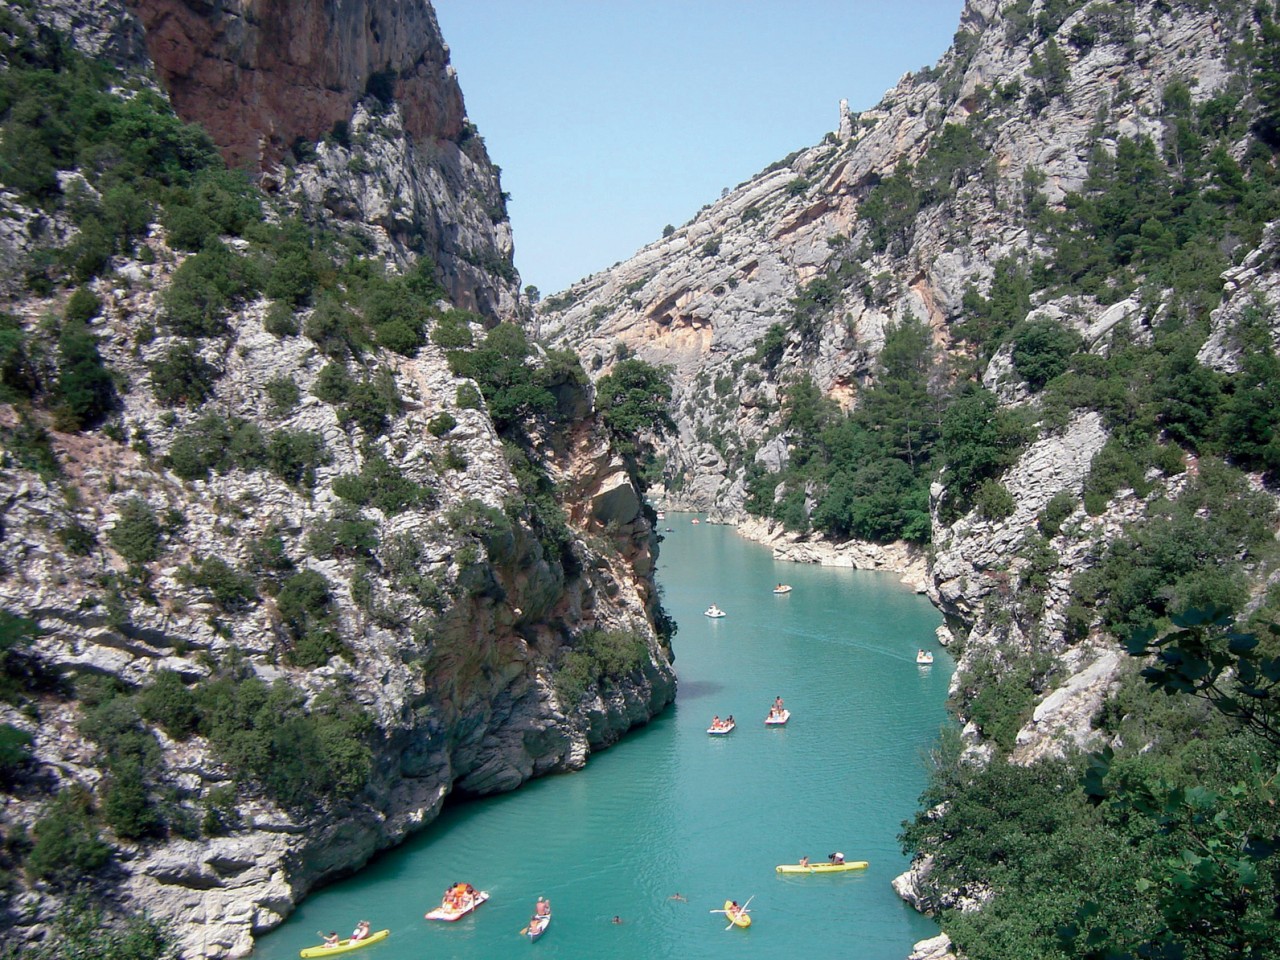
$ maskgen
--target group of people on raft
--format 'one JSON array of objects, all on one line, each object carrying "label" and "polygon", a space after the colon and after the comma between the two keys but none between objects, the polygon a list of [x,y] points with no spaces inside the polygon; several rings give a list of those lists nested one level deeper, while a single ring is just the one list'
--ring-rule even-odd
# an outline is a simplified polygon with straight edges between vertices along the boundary
[{"label": "group of people on raft", "polygon": [[770,711],[770,719],[776,719],[781,717],[784,711],[784,701],[780,696],[776,696]]},{"label": "group of people on raft", "polygon": [[724,721],[716,714],[711,722],[710,728],[714,730],[722,730],[731,728],[735,725],[735,721],[733,715],[729,715]]},{"label": "group of people on raft", "polygon": [[471,905],[477,892],[475,888],[469,883],[459,883],[455,882],[446,889],[443,897],[442,906],[454,910],[463,910]]},{"label": "group of people on raft", "polygon": [[[370,922],[366,920],[360,920],[348,940],[355,942],[366,939],[370,936],[371,928]],[[324,939],[324,946],[329,947],[338,947],[342,942],[340,935],[335,931],[331,931]]]}]

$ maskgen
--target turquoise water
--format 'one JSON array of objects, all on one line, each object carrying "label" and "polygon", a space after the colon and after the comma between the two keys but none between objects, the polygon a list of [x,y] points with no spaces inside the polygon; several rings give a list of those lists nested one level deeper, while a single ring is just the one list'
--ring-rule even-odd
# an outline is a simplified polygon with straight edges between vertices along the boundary
[{"label": "turquoise water", "polygon": [[[282,927],[261,939],[255,958],[286,960],[317,941],[316,932],[338,928],[345,937],[360,918],[392,930],[392,936],[353,955],[371,960],[474,960],[531,954],[549,960],[830,956],[849,949],[858,960],[904,960],[913,941],[936,934],[936,926],[904,906],[888,884],[906,865],[895,840],[902,820],[911,817],[924,780],[921,757],[942,724],[951,662],[933,641],[938,612],[889,575],[775,562],[769,550],[739,538],[730,528],[689,522],[689,516],[671,515],[658,572],[666,606],[681,625],[675,643],[680,686],[677,706],[617,746],[593,757],[582,772],[544,778],[508,795],[452,807],[424,833],[353,876],[310,896]],[[491,893],[490,901],[456,924],[427,922],[422,918],[452,881],[467,881]],[[817,860],[836,850],[871,863],[866,871],[824,876],[781,876],[772,868],[805,855]],[[519,936],[539,894],[550,898],[554,921],[534,945]],[[751,897],[752,928],[729,930],[715,908]],[[788,727],[765,728],[763,720],[776,694],[793,713]],[[739,727],[727,737],[709,737],[705,731],[713,714],[734,714]],[[918,647],[936,650],[936,664],[925,669],[913,663]],[[717,621],[701,614],[713,602],[728,613]],[[783,580],[795,589],[783,597],[770,592]]]}]

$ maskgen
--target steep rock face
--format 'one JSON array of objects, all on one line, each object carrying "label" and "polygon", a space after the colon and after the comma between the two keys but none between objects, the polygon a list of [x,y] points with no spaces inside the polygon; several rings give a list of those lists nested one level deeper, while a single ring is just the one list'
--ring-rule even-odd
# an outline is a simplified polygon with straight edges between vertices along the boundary
[{"label": "steep rock face", "polygon": [[[1065,39],[1089,15],[1083,4],[1066,18],[1055,33],[1070,68],[1064,91],[1036,112],[996,104],[992,88],[1017,80],[1029,88],[1033,56],[1044,57],[1044,39],[1013,33],[1008,5],[977,0],[966,4],[959,27],[966,44],[946,53],[934,69],[906,76],[872,110],[845,116],[839,132],[787,158],[705,207],[689,222],[615,267],[592,275],[544,301],[537,318],[543,335],[578,348],[593,376],[607,371],[619,344],[645,360],[673,368],[680,433],[666,441],[668,502],[731,519],[741,518],[747,457],[768,463],[779,423],[780,388],[792,377],[808,372],[826,395],[850,409],[873,372],[886,326],[910,315],[931,326],[938,346],[948,346],[966,285],[984,289],[998,260],[1012,253],[1038,250],[1023,213],[1023,175],[1043,176],[1043,196],[1052,206],[1082,188],[1099,118],[1106,117],[1110,149],[1118,137],[1150,136],[1160,145],[1167,134],[1160,107],[1163,88],[1175,79],[1188,83],[1197,102],[1220,91],[1228,76],[1228,31],[1213,11],[1134,4],[1132,34],[1126,42],[1101,40],[1083,51]],[[921,210],[901,247],[855,254],[872,228],[860,211],[868,192],[904,162],[916,164],[949,124],[964,124],[972,118],[989,126],[989,165],[964,174],[950,199]],[[799,288],[851,258],[850,278],[811,334],[787,323]],[[1039,304],[1088,328],[1110,312],[1106,306],[1073,298],[1061,305]],[[771,324],[788,326],[784,351],[774,367],[752,357]],[[1128,84],[1123,100],[1113,95],[1120,77]],[[1024,15],[1033,20],[1041,8],[1035,3]]]},{"label": "steep rock face", "polygon": [[426,0],[345,3],[334,0],[237,0],[214,3],[192,3],[181,0],[125,0],[145,29],[146,45],[158,75],[180,115],[207,128],[231,166],[263,168],[277,163],[298,139],[314,141],[349,119],[356,102],[372,91],[405,104],[405,130],[414,141],[458,139],[465,122],[462,95],[432,8]]}]

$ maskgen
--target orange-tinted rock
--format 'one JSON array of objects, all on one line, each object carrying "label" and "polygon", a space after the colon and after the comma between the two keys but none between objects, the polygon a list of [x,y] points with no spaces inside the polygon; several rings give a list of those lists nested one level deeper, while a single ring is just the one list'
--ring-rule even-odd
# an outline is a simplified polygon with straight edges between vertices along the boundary
[{"label": "orange-tinted rock", "polygon": [[432,7],[424,0],[155,0],[128,0],[128,6],[145,28],[147,49],[179,115],[208,129],[229,164],[259,170],[279,160],[297,139],[316,140],[350,117],[354,103],[372,88],[383,88],[401,102],[407,131],[416,140],[457,138],[464,123],[463,101]]}]

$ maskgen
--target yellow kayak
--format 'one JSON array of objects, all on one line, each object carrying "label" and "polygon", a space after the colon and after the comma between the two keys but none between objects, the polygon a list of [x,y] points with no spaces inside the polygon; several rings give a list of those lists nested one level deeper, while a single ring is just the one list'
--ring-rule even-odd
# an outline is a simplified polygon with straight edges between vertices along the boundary
[{"label": "yellow kayak", "polygon": [[751,919],[745,907],[739,907],[735,909],[733,901],[727,899],[724,904],[724,911],[729,920],[738,927],[745,928],[751,926]]},{"label": "yellow kayak", "polygon": [[336,946],[327,946],[323,945],[306,948],[300,951],[300,958],[311,958],[324,957],[348,952],[362,948],[386,938],[389,934],[389,928],[372,933],[362,940],[343,939]]},{"label": "yellow kayak", "polygon": [[779,865],[775,868],[778,873],[790,874],[795,873],[833,873],[853,870],[866,869],[868,865],[868,861],[847,861],[839,864],[822,862],[805,865],[797,864],[785,864]]}]

